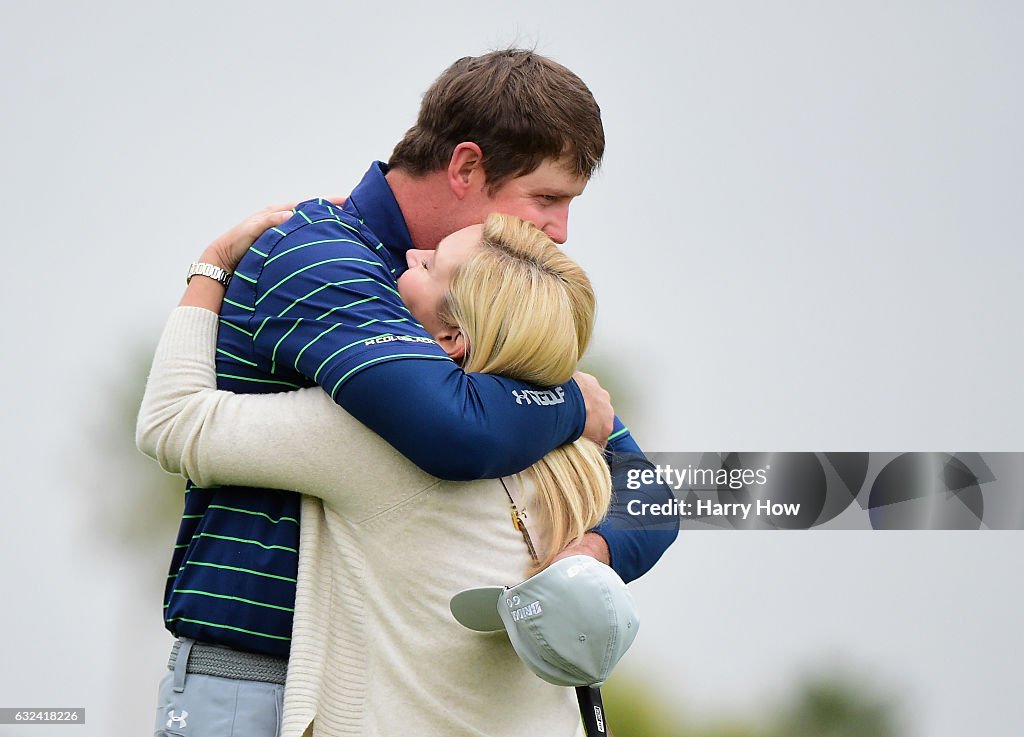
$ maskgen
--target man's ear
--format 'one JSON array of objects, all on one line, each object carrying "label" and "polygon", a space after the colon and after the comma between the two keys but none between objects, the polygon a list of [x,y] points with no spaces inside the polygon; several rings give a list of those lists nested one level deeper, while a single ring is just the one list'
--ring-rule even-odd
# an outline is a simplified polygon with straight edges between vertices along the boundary
[{"label": "man's ear", "polygon": [[461,364],[465,357],[467,346],[467,342],[463,333],[460,329],[456,327],[446,328],[444,332],[436,337],[436,341],[448,355],[452,359]]},{"label": "man's ear", "polygon": [[450,160],[447,172],[449,186],[456,198],[461,200],[472,191],[481,189],[485,181],[485,175],[482,164],[483,160],[482,149],[474,142],[463,142],[456,145]]}]

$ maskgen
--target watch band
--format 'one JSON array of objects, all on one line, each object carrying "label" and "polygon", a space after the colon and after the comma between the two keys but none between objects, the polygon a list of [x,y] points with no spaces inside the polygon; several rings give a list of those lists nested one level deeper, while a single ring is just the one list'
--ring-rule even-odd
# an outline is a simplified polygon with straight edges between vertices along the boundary
[{"label": "watch band", "polygon": [[227,289],[232,277],[232,273],[220,267],[207,263],[199,262],[195,262],[190,265],[186,278],[186,283],[189,283],[192,277],[196,275],[204,276],[212,279],[218,282]]}]

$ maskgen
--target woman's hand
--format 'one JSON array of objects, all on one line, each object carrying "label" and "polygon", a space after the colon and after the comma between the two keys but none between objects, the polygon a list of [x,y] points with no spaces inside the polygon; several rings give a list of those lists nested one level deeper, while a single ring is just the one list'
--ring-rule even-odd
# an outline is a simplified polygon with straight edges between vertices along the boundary
[{"label": "woman's hand", "polygon": [[[241,259],[251,246],[265,231],[286,221],[294,214],[293,209],[297,203],[269,206],[250,216],[213,241],[205,250],[198,261],[215,265],[233,273]],[[190,280],[180,303],[181,306],[193,306],[219,312],[223,301],[225,289],[218,281],[202,277],[197,277]],[[329,198],[333,204],[343,205],[346,198],[342,197]]]},{"label": "woman's hand", "polygon": [[263,232],[288,220],[294,213],[292,209],[296,203],[269,206],[250,216],[214,240],[203,253],[200,261],[218,266],[233,273],[241,259],[255,241]]}]

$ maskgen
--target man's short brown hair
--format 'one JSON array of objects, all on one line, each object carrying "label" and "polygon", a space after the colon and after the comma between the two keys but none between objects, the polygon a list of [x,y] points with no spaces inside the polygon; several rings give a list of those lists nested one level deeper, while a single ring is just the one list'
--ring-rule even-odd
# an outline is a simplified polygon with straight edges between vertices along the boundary
[{"label": "man's short brown hair", "polygon": [[492,191],[509,179],[531,173],[547,159],[556,159],[576,175],[589,179],[600,163],[604,150],[604,134],[599,107],[589,89],[578,76],[560,64],[528,50],[508,49],[457,60],[437,78],[424,95],[416,123],[393,150],[389,165],[418,177],[447,167],[455,147],[462,142],[475,142],[482,150],[488,189]]}]

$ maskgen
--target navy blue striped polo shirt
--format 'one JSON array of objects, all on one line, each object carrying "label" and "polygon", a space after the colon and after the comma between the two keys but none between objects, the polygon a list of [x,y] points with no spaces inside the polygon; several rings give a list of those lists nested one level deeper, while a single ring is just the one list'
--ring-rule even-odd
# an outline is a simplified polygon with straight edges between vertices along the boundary
[{"label": "navy blue striped polo shirt", "polygon": [[[290,221],[265,233],[240,262],[224,301],[217,348],[218,387],[240,393],[275,393],[319,383],[335,400],[426,471],[451,480],[502,476],[524,469],[552,449],[581,435],[586,416],[582,398],[573,381],[563,386],[557,402],[524,402],[521,398],[537,388],[499,376],[463,373],[411,316],[398,295],[396,279],[405,268],[404,252],[414,246],[380,163],[371,168],[343,208],[318,200],[301,204]],[[171,633],[248,651],[285,657],[289,649],[296,586],[300,497],[292,491],[228,487],[200,488],[190,483],[165,591],[164,620]]]}]

